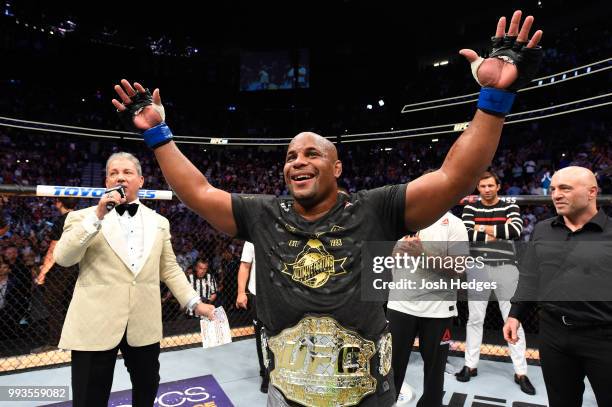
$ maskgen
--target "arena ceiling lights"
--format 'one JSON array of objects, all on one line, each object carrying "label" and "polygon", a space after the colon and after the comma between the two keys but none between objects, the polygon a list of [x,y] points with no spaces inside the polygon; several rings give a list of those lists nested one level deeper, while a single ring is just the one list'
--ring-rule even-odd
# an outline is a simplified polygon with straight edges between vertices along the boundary
[{"label": "arena ceiling lights", "polygon": [[[612,68],[612,58],[608,58],[603,60],[554,74],[538,78],[531,81],[533,85],[519,90],[518,93],[528,91],[542,87],[560,83],[593,74],[605,71]],[[419,111],[428,110],[476,102],[479,92],[446,98],[433,100],[405,105],[402,109],[401,113],[409,113]]]},{"label": "arena ceiling lights", "polygon": [[[335,143],[340,139],[342,143],[352,143],[374,141],[395,140],[454,133],[462,131],[469,127],[469,122],[459,122],[416,128],[366,133],[344,134],[326,138]],[[513,113],[506,116],[506,125],[532,121],[612,105],[612,88],[608,93],[536,109]],[[0,126],[47,132],[82,136],[96,138],[131,140],[142,140],[141,136],[132,132],[89,128],[24,120],[7,117],[0,117]],[[612,68],[612,57],[551,75],[534,79],[531,86],[518,91],[524,92],[547,86],[554,86],[567,81],[606,71]],[[226,138],[194,137],[175,135],[174,140],[179,144],[189,144],[235,146],[287,146],[292,138]],[[476,102],[478,93],[473,93],[459,96],[405,105],[401,112],[406,113],[435,109]]]}]

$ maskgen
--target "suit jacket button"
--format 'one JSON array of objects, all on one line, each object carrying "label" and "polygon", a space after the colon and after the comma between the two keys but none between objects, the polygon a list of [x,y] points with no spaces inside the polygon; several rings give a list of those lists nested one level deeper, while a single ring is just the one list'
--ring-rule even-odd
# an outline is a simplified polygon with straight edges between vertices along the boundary
[{"label": "suit jacket button", "polygon": [[136,285],[136,281],[133,281],[132,284],[134,287]]}]

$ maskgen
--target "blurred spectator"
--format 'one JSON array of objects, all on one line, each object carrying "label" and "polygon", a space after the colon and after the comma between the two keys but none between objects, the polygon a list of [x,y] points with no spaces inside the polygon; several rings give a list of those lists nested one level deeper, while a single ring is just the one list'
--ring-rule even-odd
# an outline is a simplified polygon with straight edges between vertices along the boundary
[{"label": "blurred spectator", "polygon": [[509,187],[506,193],[508,194],[506,195],[520,195],[522,191],[522,189],[518,186],[516,182],[514,182],[510,188]]},{"label": "blurred spectator", "polygon": [[12,338],[17,335],[17,329],[20,319],[16,318],[19,302],[18,282],[12,273],[8,263],[0,258],[0,341]]},{"label": "blurred spectator", "polygon": [[223,252],[221,263],[221,266],[218,272],[219,290],[220,297],[219,302],[226,310],[231,309],[232,306],[237,295],[237,282],[236,278],[240,264],[240,257],[238,253],[234,253],[230,246],[227,246]]},{"label": "blurred spectator", "polygon": [[184,245],[182,246],[180,254],[177,255],[177,261],[185,272],[190,266],[194,265],[198,257],[198,250],[194,249],[191,241],[186,241]]},{"label": "blurred spectator", "polygon": [[551,174],[549,170],[545,169],[543,174],[541,178],[541,182],[542,194],[544,195],[548,195],[548,193],[552,179]]},{"label": "blurred spectator", "polygon": [[534,229],[534,223],[533,223],[527,218],[523,218],[523,229],[521,233],[520,240],[525,241],[529,241],[531,235]]},{"label": "blurred spectator", "polygon": [[1,196],[0,197],[0,237],[4,235],[9,230],[9,226],[8,219],[4,212],[4,204],[8,199],[7,197]]},{"label": "blurred spectator", "polygon": [[19,302],[15,308],[11,318],[13,318],[20,323],[25,323],[27,320],[31,296],[33,277],[30,270],[26,266],[21,255],[20,255],[16,246],[13,245],[8,247],[4,250],[4,261],[8,265],[11,274],[15,279],[15,287],[19,300]]}]

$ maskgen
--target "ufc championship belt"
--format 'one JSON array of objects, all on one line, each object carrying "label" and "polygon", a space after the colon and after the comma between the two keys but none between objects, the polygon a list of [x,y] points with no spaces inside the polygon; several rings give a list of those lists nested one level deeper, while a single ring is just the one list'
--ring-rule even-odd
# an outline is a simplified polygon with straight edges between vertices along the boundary
[{"label": "ufc championship belt", "polygon": [[[376,346],[374,342],[363,338],[358,334],[343,327],[331,317],[306,316],[295,326],[284,330],[279,334],[268,339],[268,345],[274,356],[274,368],[270,374],[271,384],[280,390],[287,399],[311,407],[337,407],[357,405],[364,397],[375,392],[377,382],[370,372],[370,361],[376,352]],[[379,372],[385,375],[389,373],[391,362],[390,334],[385,334],[379,342],[379,351],[380,355]]]}]

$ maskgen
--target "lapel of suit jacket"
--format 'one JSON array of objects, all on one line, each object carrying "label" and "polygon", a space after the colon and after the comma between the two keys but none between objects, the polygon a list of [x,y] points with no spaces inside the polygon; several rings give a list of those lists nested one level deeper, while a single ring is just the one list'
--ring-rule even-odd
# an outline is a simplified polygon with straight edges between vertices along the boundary
[{"label": "lapel of suit jacket", "polygon": [[158,232],[158,223],[156,213],[152,210],[145,206],[140,203],[141,207],[140,207],[143,225],[143,232],[144,242],[142,260],[136,274],[140,272],[145,264],[151,252],[154,241]]},{"label": "lapel of suit jacket", "polygon": [[125,265],[130,269],[129,260],[127,249],[127,243],[121,232],[121,226],[118,217],[117,212],[113,210],[104,217],[102,221],[102,232],[108,244]]}]

